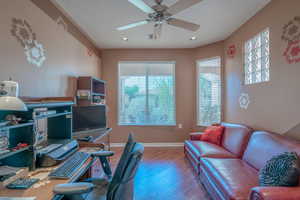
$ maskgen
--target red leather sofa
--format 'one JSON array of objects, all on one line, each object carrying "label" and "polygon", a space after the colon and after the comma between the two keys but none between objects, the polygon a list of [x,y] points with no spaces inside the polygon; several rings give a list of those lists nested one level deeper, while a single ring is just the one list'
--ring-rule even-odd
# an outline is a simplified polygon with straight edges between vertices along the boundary
[{"label": "red leather sofa", "polygon": [[208,157],[209,158],[241,158],[248,143],[250,136],[253,131],[252,129],[244,125],[228,123],[221,123],[221,125],[225,127],[224,133],[222,139],[221,146],[220,146],[206,142],[203,142],[198,140],[200,132],[190,134],[191,139],[186,141],[184,145],[184,151],[186,156],[190,161],[196,172],[199,176],[200,168],[200,158]]},{"label": "red leather sofa", "polygon": [[[300,143],[290,140],[280,135],[262,131],[257,131],[253,133],[250,128],[242,125],[223,123],[225,129],[222,147],[216,147],[201,141],[189,140],[185,142],[185,153],[193,165],[199,175],[201,181],[211,196],[215,200],[296,200],[300,200],[300,187],[258,187],[258,172],[272,157],[281,153],[294,151],[300,154]],[[192,134],[190,139],[195,139],[196,135]],[[234,133],[227,133],[234,130]],[[230,144],[228,140],[232,140]]]}]

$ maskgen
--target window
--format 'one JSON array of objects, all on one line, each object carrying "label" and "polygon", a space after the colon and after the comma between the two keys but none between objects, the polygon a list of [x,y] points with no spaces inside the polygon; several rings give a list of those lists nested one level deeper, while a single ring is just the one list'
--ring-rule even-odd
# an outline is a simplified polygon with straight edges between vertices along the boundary
[{"label": "window", "polygon": [[269,44],[269,29],[267,29],[257,35],[253,38],[249,40],[245,43],[244,55],[245,57],[244,67],[245,73],[245,84],[251,84],[270,81],[268,80],[270,79],[269,72],[270,63],[269,59],[270,57]]},{"label": "window", "polygon": [[198,106],[197,117],[197,124],[200,126],[208,126],[214,123],[219,123],[221,120],[221,61],[220,57],[209,59],[197,61],[197,90],[198,97],[197,102]]},{"label": "window", "polygon": [[175,72],[175,62],[120,62],[119,65],[119,125],[175,125],[175,83],[174,70]]}]

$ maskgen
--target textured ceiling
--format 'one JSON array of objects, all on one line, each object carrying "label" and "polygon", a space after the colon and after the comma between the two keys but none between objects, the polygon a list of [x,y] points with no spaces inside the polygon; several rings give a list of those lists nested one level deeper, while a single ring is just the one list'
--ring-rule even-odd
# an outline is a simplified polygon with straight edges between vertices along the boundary
[{"label": "textured ceiling", "polygon": [[[135,7],[126,0],[52,0],[57,4],[72,18],[74,22],[92,38],[99,48],[103,49],[112,48],[191,48],[215,42],[226,39],[232,33],[267,4],[272,0],[204,0],[200,3],[174,16],[174,17],[196,23],[201,25],[200,29],[196,32],[192,32],[174,27],[164,24],[163,27],[162,37],[158,40],[150,40],[147,36],[153,32],[153,25],[150,24],[119,32],[115,29],[117,27],[141,20],[146,19],[147,15]],[[172,5],[177,0],[164,0],[163,4]],[[153,5],[154,0],[144,0],[148,5]],[[189,39],[193,36],[197,36],[196,40],[192,41]],[[127,37],[129,41],[123,41],[121,37]]]}]

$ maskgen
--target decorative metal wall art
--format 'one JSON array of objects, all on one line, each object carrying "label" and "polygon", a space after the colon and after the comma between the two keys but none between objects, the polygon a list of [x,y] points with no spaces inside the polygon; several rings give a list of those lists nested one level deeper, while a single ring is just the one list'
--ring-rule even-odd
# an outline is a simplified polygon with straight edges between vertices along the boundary
[{"label": "decorative metal wall art", "polygon": [[286,41],[287,42],[292,42],[300,39],[300,16],[297,16],[286,24],[283,28],[282,40]]},{"label": "decorative metal wall art", "polygon": [[12,27],[11,32],[12,36],[14,36],[24,49],[24,52],[29,63],[38,66],[36,67],[41,67],[44,62],[46,59],[45,55],[45,51],[42,44],[41,43],[37,41],[36,36],[28,22],[25,20],[13,18],[12,21]]},{"label": "decorative metal wall art", "polygon": [[250,103],[250,98],[248,94],[246,93],[242,93],[239,98],[239,103],[241,108],[244,109],[248,109],[248,107]]},{"label": "decorative metal wall art", "polygon": [[66,31],[68,31],[68,26],[64,19],[62,18],[64,17],[59,16],[56,21],[56,23],[57,23],[59,27],[61,27]]},{"label": "decorative metal wall art", "polygon": [[236,46],[234,45],[230,45],[227,50],[227,53],[228,57],[233,58],[235,57],[236,51]]},{"label": "decorative metal wall art", "polygon": [[286,60],[289,64],[296,63],[300,62],[300,40],[296,40],[298,41],[289,42],[288,46],[285,51],[283,55],[285,56]]},{"label": "decorative metal wall art", "polygon": [[89,57],[93,56],[94,52],[93,53],[93,49],[89,48],[87,48],[87,52],[88,56],[91,56]]},{"label": "decorative metal wall art", "polygon": [[31,47],[25,47],[25,52],[27,59],[28,62],[37,66],[37,67],[41,67],[45,60],[46,59],[45,55],[45,51],[42,44],[41,44],[35,40],[33,43],[34,45]]},{"label": "decorative metal wall art", "polygon": [[297,16],[289,22],[283,28],[282,40],[286,41],[287,43],[287,47],[284,52],[283,55],[288,63],[291,64],[300,62],[300,17],[298,16]]},{"label": "decorative metal wall art", "polygon": [[30,46],[35,39],[36,41],[36,35],[33,31],[31,27],[27,21],[25,20],[13,18],[12,21],[12,26],[11,33],[17,40],[22,46],[24,49],[26,46]]}]

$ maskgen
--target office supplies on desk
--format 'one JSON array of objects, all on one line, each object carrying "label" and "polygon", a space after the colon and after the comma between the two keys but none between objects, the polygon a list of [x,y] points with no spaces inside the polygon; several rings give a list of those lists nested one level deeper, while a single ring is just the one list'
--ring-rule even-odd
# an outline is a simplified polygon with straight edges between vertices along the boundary
[{"label": "office supplies on desk", "polygon": [[66,179],[71,178],[74,174],[85,162],[90,156],[90,154],[83,152],[76,152],[70,157],[60,166],[49,174],[50,179],[51,178],[62,179]]},{"label": "office supplies on desk", "polygon": [[52,148],[53,149],[52,151],[48,151],[45,153],[41,152],[43,153],[37,155],[37,160],[38,166],[45,167],[50,167],[56,165],[65,160],[75,152],[78,150],[79,146],[77,141],[76,140],[72,140],[64,143],[64,144],[57,148],[49,147],[50,149]]},{"label": "office supplies on desk", "polygon": [[25,178],[20,178],[16,180],[6,186],[9,189],[27,189],[31,187],[33,185],[39,181],[39,179]]},{"label": "office supplies on desk", "polygon": [[20,178],[23,178],[28,176],[28,172],[29,172],[28,168],[19,168],[7,166],[0,166],[0,188],[4,188],[5,187],[16,180]]}]

